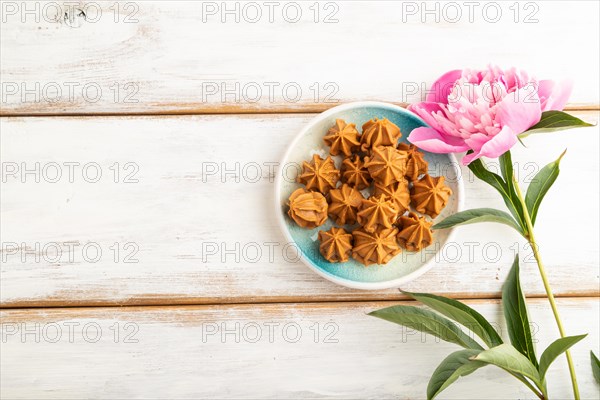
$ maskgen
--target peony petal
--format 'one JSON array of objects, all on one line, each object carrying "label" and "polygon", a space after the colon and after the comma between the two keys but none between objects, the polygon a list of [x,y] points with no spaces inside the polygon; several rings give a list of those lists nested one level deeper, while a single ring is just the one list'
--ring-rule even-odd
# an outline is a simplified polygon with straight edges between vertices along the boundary
[{"label": "peony petal", "polygon": [[536,124],[541,119],[541,107],[538,95],[534,92],[532,93],[533,86],[527,86],[512,93],[507,94],[498,104],[496,117],[501,126],[508,126],[517,134],[524,132],[530,127]]},{"label": "peony petal", "polygon": [[469,137],[465,139],[465,142],[469,147],[471,149],[476,153],[478,153],[481,149],[485,143],[486,143],[490,140],[491,136],[489,136],[483,133],[476,133],[469,136]]},{"label": "peony petal", "polygon": [[573,86],[573,82],[569,80],[557,84],[556,82],[549,80],[542,80],[539,82],[538,93],[541,102],[541,107],[542,111],[555,110],[563,110],[570,96]]},{"label": "peony petal", "polygon": [[496,135],[490,138],[490,140],[485,143],[478,152],[475,152],[465,156],[462,160],[463,165],[467,165],[473,161],[483,156],[490,158],[496,158],[500,156],[510,149],[517,141],[517,136],[513,130],[508,126],[504,126],[502,130]]},{"label": "peony petal", "polygon": [[408,137],[408,141],[420,148],[420,149],[434,153],[452,153],[465,151],[469,149],[462,139],[456,137],[444,135],[445,134],[439,132],[432,128],[426,127],[420,127],[413,130]]},{"label": "peony petal", "polygon": [[481,157],[480,153],[473,153],[465,155],[462,159],[462,164],[466,166],[470,164],[473,161]]},{"label": "peony petal", "polygon": [[420,117],[431,127],[439,131],[443,131],[442,127],[441,127],[437,121],[432,115],[433,113],[437,113],[439,112],[445,115],[445,113],[438,103],[430,102],[423,102],[419,103],[408,105],[408,110],[416,114]]},{"label": "peony petal", "polygon": [[455,82],[460,78],[462,74],[462,70],[453,70],[446,73],[439,78],[433,85],[431,89],[427,94],[426,101],[430,102],[448,104],[448,97],[453,87]]},{"label": "peony petal", "polygon": [[512,148],[517,141],[517,135],[509,126],[505,126],[498,134],[494,136],[487,142],[483,145],[480,151],[481,155],[490,158],[495,158],[500,156]]},{"label": "peony petal", "polygon": [[501,76],[502,80],[504,83],[507,89],[518,88],[518,81],[517,70],[515,67],[511,67],[511,68],[503,72]]}]

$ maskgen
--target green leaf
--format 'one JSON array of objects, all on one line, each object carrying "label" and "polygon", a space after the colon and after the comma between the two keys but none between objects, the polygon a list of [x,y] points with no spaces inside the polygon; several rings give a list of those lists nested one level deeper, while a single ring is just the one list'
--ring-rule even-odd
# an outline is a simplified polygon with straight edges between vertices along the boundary
[{"label": "green leaf", "polygon": [[368,313],[373,316],[435,336],[445,341],[457,344],[465,348],[482,350],[482,347],[478,343],[466,334],[455,324],[449,320],[440,316],[434,312],[412,306],[393,306]]},{"label": "green leaf", "polygon": [[590,352],[591,364],[593,375],[597,383],[600,384],[600,361],[591,350]]},{"label": "green leaf", "polygon": [[489,347],[494,347],[503,343],[502,339],[496,331],[486,319],[479,313],[465,304],[453,299],[424,293],[417,293],[403,292],[445,316],[452,319],[470,330],[480,337]]},{"label": "green leaf", "polygon": [[515,220],[506,212],[490,208],[479,208],[458,212],[446,218],[442,221],[434,225],[431,229],[444,229],[459,225],[463,225],[482,222],[493,222],[505,224],[513,228],[523,235],[523,232],[521,228]]},{"label": "green leaf", "polygon": [[517,254],[512,267],[502,289],[502,301],[504,314],[511,343],[518,351],[529,359],[533,365],[537,368],[537,361],[531,333],[525,298],[520,285],[519,274],[519,261]]},{"label": "green leaf", "polygon": [[441,362],[432,375],[427,388],[427,396],[428,400],[433,399],[460,377],[468,375],[478,369],[487,365],[485,362],[475,361],[471,359],[479,354],[479,350],[466,349],[457,351],[452,353]]},{"label": "green leaf", "polygon": [[575,344],[587,336],[587,334],[583,335],[563,337],[563,338],[558,339],[549,345],[543,353],[540,359],[539,367],[539,371],[540,377],[543,380],[547,371],[549,367],[556,358],[561,354],[566,351]]},{"label": "green leaf", "polygon": [[524,214],[521,203],[519,201],[515,201],[516,195],[509,185],[504,181],[502,177],[488,170],[481,159],[477,159],[469,164],[469,169],[473,172],[475,176],[492,186],[500,193],[508,209],[520,226],[522,227],[521,232],[525,232]]},{"label": "green leaf", "polygon": [[560,172],[559,165],[562,158],[566,152],[566,149],[559,157],[558,159],[543,167],[535,176],[529,186],[526,195],[525,202],[530,215],[532,224],[535,224],[535,222],[539,207],[544,197],[557,178]]},{"label": "green leaf", "polygon": [[524,221],[524,215],[521,203],[517,195],[515,187],[514,171],[513,169],[512,156],[509,150],[499,157],[501,173],[506,183],[508,189],[507,192],[510,197],[509,199],[511,204],[519,205],[516,211],[520,213],[521,220]]},{"label": "green leaf", "polygon": [[514,175],[512,159],[510,151],[507,151],[499,157],[501,173],[504,179],[508,186],[511,186],[513,182],[513,173]]},{"label": "green leaf", "polygon": [[523,138],[533,134],[562,130],[579,127],[585,127],[594,126],[593,124],[587,123],[576,117],[562,111],[551,110],[543,112],[540,121],[526,131],[520,134],[519,137]]},{"label": "green leaf", "polygon": [[541,380],[537,369],[532,362],[511,345],[507,344],[502,344],[502,345],[483,351],[471,359],[484,362],[495,365],[501,368],[514,373],[523,375],[529,378],[539,387],[543,387],[542,380]]}]

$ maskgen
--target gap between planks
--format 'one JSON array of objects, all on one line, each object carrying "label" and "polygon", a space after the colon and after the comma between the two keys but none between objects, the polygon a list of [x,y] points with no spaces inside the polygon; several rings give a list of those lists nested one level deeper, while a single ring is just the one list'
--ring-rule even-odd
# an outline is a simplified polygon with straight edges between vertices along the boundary
[{"label": "gap between planks", "polygon": [[[0,308],[0,312],[37,312],[46,309],[51,309],[55,311],[84,312],[103,309],[118,309],[124,312],[148,312],[159,311],[171,308],[176,308],[179,310],[202,310],[214,308],[247,309],[252,309],[259,307],[270,309],[286,305],[290,306],[314,309],[321,309],[370,305],[374,307],[384,307],[393,305],[399,303],[418,303],[418,301],[406,298],[397,300],[331,301],[289,302],[281,302],[271,303],[267,302],[247,303],[213,304],[165,304],[147,305],[107,306],[94,306],[90,305],[80,306],[44,307]],[[467,302],[471,305],[484,304],[500,304],[500,298],[454,298],[457,300]],[[582,301],[600,299],[600,297],[592,296],[563,296],[559,298],[566,301]],[[527,299],[539,302],[545,297],[535,296],[527,297]]]},{"label": "gap between planks", "polygon": [[[247,105],[230,105],[219,107],[194,108],[182,110],[173,110],[138,112],[128,112],[122,113],[108,112],[104,113],[100,112],[89,113],[85,112],[50,113],[46,112],[37,113],[23,112],[6,112],[0,109],[0,117],[17,117],[24,118],[47,117],[122,117],[149,116],[178,116],[211,115],[246,114],[262,115],[283,114],[303,114],[320,113],[339,105],[350,103],[351,101],[328,104],[311,104],[299,105],[295,107],[275,106],[271,108],[252,107]],[[564,111],[600,111],[600,104],[572,104],[565,107]],[[387,102],[404,108],[408,107],[408,103],[396,102]]]},{"label": "gap between planks", "polygon": [[[13,303],[0,305],[0,310],[27,310],[50,309],[76,309],[99,308],[133,308],[138,307],[142,308],[163,307],[206,307],[225,306],[230,307],[245,306],[295,305],[342,304],[383,302],[416,301],[400,293],[397,297],[387,295],[366,297],[361,299],[352,298],[344,299],[322,296],[322,299],[310,298],[260,298],[260,301],[255,301],[251,298],[234,300],[209,298],[199,299],[190,298],[172,299],[155,299],[145,300],[140,298],[119,303],[105,301],[87,302],[57,300],[40,302],[36,301],[21,301]],[[445,296],[461,301],[497,301],[501,299],[500,293],[494,294],[481,293],[474,295],[463,293]],[[583,293],[565,293],[555,296],[555,298],[568,299],[600,299],[600,293],[585,292]],[[546,299],[545,295],[530,295],[527,299]]]}]

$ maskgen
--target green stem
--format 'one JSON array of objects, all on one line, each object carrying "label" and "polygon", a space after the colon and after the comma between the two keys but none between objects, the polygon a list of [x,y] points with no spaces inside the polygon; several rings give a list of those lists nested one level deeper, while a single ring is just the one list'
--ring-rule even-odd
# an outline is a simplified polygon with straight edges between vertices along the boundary
[{"label": "green stem", "polygon": [[[529,242],[536,260],[546,293],[562,339],[566,336],[558,311],[556,303],[546,273],[536,242],[533,229],[533,224],[523,196],[517,181],[513,176],[514,186],[523,208],[523,212],[527,228],[526,238]],[[576,375],[571,355],[569,349],[565,353],[567,360],[570,373],[574,396],[575,400],[579,400],[580,398]]]}]

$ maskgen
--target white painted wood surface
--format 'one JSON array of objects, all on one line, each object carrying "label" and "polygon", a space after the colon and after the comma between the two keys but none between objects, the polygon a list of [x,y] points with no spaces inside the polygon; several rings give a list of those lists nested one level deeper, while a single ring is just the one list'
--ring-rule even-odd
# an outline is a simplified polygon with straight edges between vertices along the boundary
[{"label": "white painted wood surface", "polygon": [[[250,398],[387,398],[424,399],[428,378],[440,361],[457,347],[366,315],[370,311],[394,304],[390,302],[360,303],[283,304],[273,305],[107,308],[29,310],[3,310],[0,314],[2,321],[2,398]],[[558,299],[569,334],[590,333],[588,337],[574,347],[573,353],[583,399],[598,399],[600,387],[594,382],[589,365],[589,349],[599,350],[598,298]],[[518,381],[495,367],[486,367],[452,385],[440,398],[445,399],[530,399],[534,396]],[[557,337],[553,319],[545,299],[530,300],[531,320],[539,353]],[[560,357],[551,368],[547,375],[550,395],[556,399],[569,398],[571,394],[566,361]],[[500,321],[500,307],[496,302],[470,301],[471,305],[493,321]],[[498,326],[506,338],[505,326]]]},{"label": "white painted wood surface", "polygon": [[[265,2],[201,2],[187,1],[83,2],[71,9],[62,2],[36,2],[29,6],[30,14],[20,2],[3,1],[3,22],[0,29],[2,114],[85,113],[150,113],[321,110],[339,102],[372,99],[403,103],[416,101],[435,79],[448,70],[467,67],[482,68],[489,63],[522,68],[541,78],[573,78],[576,86],[570,101],[572,106],[598,106],[599,66],[598,1],[476,2],[435,2],[351,1],[313,2],[275,2],[271,15]],[[47,4],[60,4],[60,12]]]},{"label": "white painted wood surface", "polygon": [[[273,218],[273,178],[284,149],[314,113],[347,101],[374,99],[403,104],[418,101],[441,73],[459,67],[482,68],[488,63],[520,67],[542,78],[573,78],[575,87],[568,106],[579,117],[596,124],[600,118],[598,1],[476,2],[473,9],[464,2],[357,1],[277,2],[272,10],[265,2],[126,1],[122,2],[25,2],[0,0],[0,206],[0,398],[424,398],[427,382],[436,365],[455,347],[364,315],[403,298],[396,290],[358,291],[332,285],[292,258]],[[598,399],[600,394],[589,369],[589,350],[600,351],[599,192],[599,131],[597,127],[527,138],[527,149],[516,145],[513,156],[521,182],[527,182],[537,170],[568,148],[558,179],[543,203],[535,230],[568,334],[590,333],[573,351],[583,399]],[[461,228],[456,240],[432,270],[404,288],[462,298],[496,322],[501,320],[497,297],[516,249],[522,253],[522,285],[530,298],[544,295],[537,270],[523,241],[503,225],[485,224]],[[441,398],[532,398],[516,380],[488,366],[450,387]],[[546,299],[529,299],[538,352],[558,336]],[[476,180],[464,169],[467,207],[504,207],[496,192]],[[566,361],[561,357],[548,372],[550,392],[556,399],[571,397]],[[205,114],[225,115],[156,116],[160,114]],[[292,343],[298,326],[302,337]],[[254,343],[257,326],[263,336]],[[262,18],[251,22],[259,9]]]},{"label": "white painted wood surface", "polygon": [[[295,253],[288,250],[274,218],[274,183],[268,163],[277,163],[291,139],[312,116],[306,115],[49,118],[4,118],[0,121],[2,130],[1,157],[5,165],[16,163],[17,173],[5,173],[2,194],[2,242],[15,244],[3,253],[1,292],[2,304],[12,306],[197,303],[348,300],[400,298],[396,290],[370,292],[350,290],[328,283],[295,259]],[[586,220],[566,210],[576,206],[582,197],[588,205],[598,204],[598,126],[569,132],[530,137],[527,149],[516,146],[514,160],[523,180],[568,148],[560,177],[541,206],[537,237],[557,295],[599,295],[597,207],[586,207]],[[408,285],[404,289],[450,294],[459,297],[496,297],[518,247],[525,257],[522,278],[528,295],[544,294],[531,252],[513,232],[502,225],[480,224],[461,228],[457,240],[430,272]],[[476,179],[470,179],[465,168],[466,207],[496,206],[505,209],[497,193]],[[597,123],[598,112],[578,112],[578,117]],[[23,172],[34,169],[39,162],[40,183],[35,183],[35,174]],[[91,183],[97,172],[91,163],[97,163],[102,174],[98,183]],[[69,163],[80,163],[73,166],[73,183],[69,183]],[[139,183],[124,183],[135,168],[139,169],[129,180],[137,179]],[[263,177],[256,179],[256,165],[261,167]],[[56,184],[47,181],[56,179],[56,170],[63,174]],[[62,256],[56,256],[56,245],[61,247]],[[120,172],[115,184],[115,168]],[[124,262],[133,253],[132,262]],[[103,253],[97,258],[96,247]]]}]

